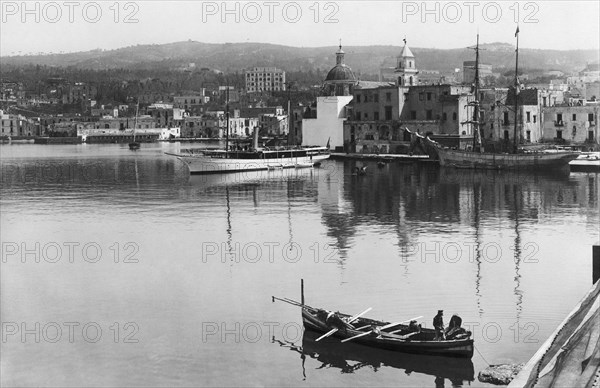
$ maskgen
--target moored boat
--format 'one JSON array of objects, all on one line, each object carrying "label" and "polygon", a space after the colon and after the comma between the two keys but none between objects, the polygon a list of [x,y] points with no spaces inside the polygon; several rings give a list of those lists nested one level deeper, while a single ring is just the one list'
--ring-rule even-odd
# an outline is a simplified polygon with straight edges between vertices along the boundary
[{"label": "moored boat", "polygon": [[325,147],[308,147],[304,148],[277,148],[273,149],[263,148],[258,148],[246,151],[206,150],[196,150],[197,152],[180,153],[176,154],[170,153],[166,154],[175,156],[185,163],[189,170],[190,174],[199,174],[222,173],[250,171],[291,168],[302,168],[311,167],[316,163],[328,159],[330,155],[329,150]]},{"label": "moored boat", "polygon": [[511,154],[482,153],[463,150],[454,150],[442,147],[436,142],[426,137],[426,141],[434,148],[439,160],[440,165],[459,168],[478,169],[500,169],[504,170],[527,169],[544,169],[566,167],[572,161],[578,157],[579,153],[570,151],[560,152],[538,152]]},{"label": "moored boat", "polygon": [[477,38],[474,87],[474,94],[475,100],[468,104],[474,107],[472,120],[464,123],[474,125],[473,136],[473,145],[471,150],[458,150],[443,147],[428,137],[424,140],[425,144],[437,158],[441,166],[471,169],[501,169],[505,170],[538,169],[550,169],[566,167],[570,162],[579,156],[579,152],[518,152],[518,119],[517,119],[519,95],[518,64],[518,37],[519,31],[518,26],[515,35],[517,37],[515,71],[514,102],[514,131],[513,138],[514,144],[512,153],[493,153],[485,152],[481,140],[480,125],[481,117],[480,113],[479,74],[479,34]]},{"label": "moored boat", "polygon": [[574,160],[572,160],[569,164],[571,171],[600,171],[600,152],[591,152],[587,153],[584,153]]}]

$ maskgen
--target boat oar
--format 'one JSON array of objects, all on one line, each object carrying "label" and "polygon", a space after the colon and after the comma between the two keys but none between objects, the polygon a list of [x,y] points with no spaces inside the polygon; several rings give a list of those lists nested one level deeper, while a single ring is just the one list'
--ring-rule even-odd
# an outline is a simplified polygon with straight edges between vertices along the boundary
[{"label": "boat oar", "polygon": [[[368,312],[372,309],[370,306],[369,308],[358,314],[350,318],[347,322],[349,324]],[[338,328],[334,328],[320,337],[315,340],[315,342],[317,342],[324,338],[326,338],[330,336],[339,330]]]},{"label": "boat oar", "polygon": [[[384,330],[388,328],[396,326],[405,322],[409,322],[413,320],[421,318],[423,316],[419,316],[419,317],[412,318],[404,321],[399,322],[391,323],[379,328],[379,330]],[[371,334],[372,332],[373,331],[368,331],[343,340],[341,341],[342,343]]]}]

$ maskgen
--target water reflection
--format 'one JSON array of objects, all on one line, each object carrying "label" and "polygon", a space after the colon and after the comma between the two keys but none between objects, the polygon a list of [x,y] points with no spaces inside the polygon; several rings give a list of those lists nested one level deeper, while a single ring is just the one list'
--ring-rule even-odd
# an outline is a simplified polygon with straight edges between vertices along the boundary
[{"label": "water reflection", "polygon": [[443,386],[446,379],[450,381],[451,385],[457,387],[463,386],[465,382],[474,381],[474,366],[470,359],[409,354],[394,352],[367,347],[359,344],[349,343],[342,343],[334,339],[315,342],[320,334],[305,329],[301,346],[273,338],[274,343],[300,354],[302,372],[304,379],[310,379],[313,372],[305,370],[307,357],[321,364],[313,370],[334,368],[339,370],[341,374],[352,374],[363,368],[368,368],[374,372],[378,372],[381,368],[390,367],[404,371],[405,379],[413,373],[427,374],[435,377],[433,386]]}]

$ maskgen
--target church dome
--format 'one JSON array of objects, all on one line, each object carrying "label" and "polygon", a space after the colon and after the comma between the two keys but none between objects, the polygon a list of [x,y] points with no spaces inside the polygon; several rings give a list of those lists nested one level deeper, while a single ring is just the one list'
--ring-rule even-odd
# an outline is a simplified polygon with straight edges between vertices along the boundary
[{"label": "church dome", "polygon": [[356,81],[356,78],[352,71],[350,67],[349,67],[344,64],[339,64],[332,68],[327,75],[325,81]]}]

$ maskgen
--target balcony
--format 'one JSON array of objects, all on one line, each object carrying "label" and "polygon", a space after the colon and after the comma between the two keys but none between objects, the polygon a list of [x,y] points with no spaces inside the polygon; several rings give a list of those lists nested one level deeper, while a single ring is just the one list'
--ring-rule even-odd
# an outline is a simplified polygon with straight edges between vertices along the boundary
[{"label": "balcony", "polygon": [[563,127],[564,125],[563,121],[561,120],[555,120],[554,123],[555,126],[558,127]]}]

